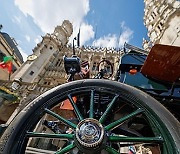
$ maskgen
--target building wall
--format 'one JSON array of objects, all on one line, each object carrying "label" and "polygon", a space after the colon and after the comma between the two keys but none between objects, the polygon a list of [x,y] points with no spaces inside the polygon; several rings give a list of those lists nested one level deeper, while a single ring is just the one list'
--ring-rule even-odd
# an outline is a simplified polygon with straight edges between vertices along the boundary
[{"label": "building wall", "polygon": [[144,23],[147,28],[148,32],[148,37],[149,35],[150,41],[154,44],[158,43],[160,44],[164,44],[178,46],[180,45],[180,1],[174,0],[144,0],[145,7],[144,10]]},{"label": "building wall", "polygon": [[[65,20],[61,26],[57,26],[52,34],[47,34],[43,37],[41,42],[37,44],[37,45],[33,50],[33,54],[28,57],[27,60],[17,72],[12,76],[12,80],[19,80],[23,82],[33,83],[36,82],[40,82],[42,78],[42,76],[46,70],[48,64],[49,65],[50,64],[50,60],[53,58],[55,53],[61,52],[62,46],[63,48],[66,44],[70,35],[72,34],[72,25],[69,21]],[[35,58],[31,58],[32,56],[37,57]]]},{"label": "building wall", "polygon": [[[12,77],[12,80],[19,80],[23,82],[32,83],[36,83],[48,85],[53,85],[55,86],[66,82],[67,76],[65,71],[64,68],[63,56],[66,55],[67,57],[71,57],[73,53],[73,49],[72,46],[68,45],[67,44],[69,36],[72,34],[72,26],[71,24],[67,22],[63,23],[61,26],[57,26],[52,34],[46,34],[46,35],[42,37],[42,41],[39,43],[37,45],[33,50],[33,55],[37,55],[37,58],[33,60],[29,60],[29,58],[27,58],[27,60],[21,67]],[[116,73],[119,60],[119,57],[120,53],[114,49],[112,48],[105,48],[85,47],[76,47],[75,50],[76,55],[81,58],[82,61],[88,61],[90,66],[90,77],[94,77],[97,72],[98,74],[97,67],[99,62],[104,58],[105,58],[113,63],[114,67],[114,73],[115,71]],[[64,28],[68,29],[69,30],[64,30]],[[113,78],[115,74],[115,72],[112,77]]]},{"label": "building wall", "polygon": [[[16,53],[17,52],[20,52],[17,54],[21,54],[19,53],[21,52],[17,51],[17,46],[16,48],[12,48],[8,41],[4,38],[5,35],[8,36],[8,34],[0,32],[0,49],[1,57],[0,62],[2,62],[3,61],[2,56],[2,55],[5,56],[13,56],[14,58],[13,62],[14,68],[19,69],[23,62],[21,58],[21,57],[18,56],[20,55],[16,55]],[[3,80],[8,80],[9,78],[9,74],[7,70],[5,69],[1,69],[0,67],[0,79]],[[13,41],[11,40],[12,42],[10,43],[13,43]],[[15,53],[15,49],[16,51],[16,52]],[[15,47],[15,44],[14,45]]]},{"label": "building wall", "polygon": [[[17,109],[14,113],[15,114],[21,110],[25,105],[34,99],[34,98],[43,93],[51,88],[64,83],[67,82],[67,76],[64,67],[63,56],[71,57],[73,54],[73,48],[71,45],[67,45],[68,39],[72,32],[72,25],[66,21],[63,25],[57,26],[52,34],[47,34],[42,37],[42,41],[36,45],[33,51],[33,55],[37,55],[35,59],[29,57],[32,57],[32,54],[28,57],[26,62],[12,75],[11,81],[7,82],[0,81],[0,85],[4,86],[12,90],[12,86],[14,81],[19,80],[20,82],[20,87],[15,91],[20,97],[19,101],[19,105]],[[80,57],[81,61],[88,61],[90,68],[90,77],[93,78],[98,72],[97,68],[100,61],[104,58],[108,59],[112,63],[114,67],[114,71],[113,75],[111,79],[113,79],[116,74],[118,67],[121,51],[118,51],[113,48],[106,48],[86,47],[75,47],[75,52],[78,57]],[[68,30],[62,30],[67,29]]]}]

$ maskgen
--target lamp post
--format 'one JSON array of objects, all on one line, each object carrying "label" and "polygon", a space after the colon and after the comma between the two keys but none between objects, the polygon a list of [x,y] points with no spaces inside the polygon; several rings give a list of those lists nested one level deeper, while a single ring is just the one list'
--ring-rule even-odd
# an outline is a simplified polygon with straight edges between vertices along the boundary
[{"label": "lamp post", "polygon": [[75,51],[74,40],[77,40],[76,37],[73,39],[73,55],[75,55]]}]

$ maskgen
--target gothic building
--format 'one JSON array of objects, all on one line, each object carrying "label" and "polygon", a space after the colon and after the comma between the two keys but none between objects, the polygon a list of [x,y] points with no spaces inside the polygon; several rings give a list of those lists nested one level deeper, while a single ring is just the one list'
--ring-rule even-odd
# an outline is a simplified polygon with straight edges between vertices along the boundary
[{"label": "gothic building", "polygon": [[[163,44],[177,46],[179,46],[180,44],[180,1],[178,0],[144,0],[145,7],[144,10],[144,23],[147,28],[148,32],[148,35],[152,44],[158,44],[156,43]],[[143,40],[143,45],[145,49],[148,47],[148,42],[145,40]]]},{"label": "gothic building", "polygon": [[[0,81],[0,85],[4,86],[9,89],[16,93],[20,97],[17,101],[18,107],[14,113],[15,114],[25,105],[39,95],[52,88],[63,83],[67,82],[67,76],[64,67],[63,56],[71,57],[73,54],[73,47],[67,44],[68,40],[71,35],[73,30],[72,25],[69,21],[65,20],[61,26],[57,26],[52,34],[47,34],[42,37],[42,41],[33,49],[33,54],[27,57],[27,61],[23,63],[23,64],[11,77],[11,81]],[[105,58],[111,62],[114,67],[113,71],[114,73],[110,79],[113,79],[117,70],[119,62],[121,51],[118,51],[114,48],[108,48],[86,47],[75,47],[75,51],[76,55],[80,58],[82,62],[87,60],[89,63],[90,73],[90,77],[94,77],[98,70],[98,65],[101,60]],[[7,119],[1,119],[5,121],[8,119],[8,115],[2,117],[7,117]]]},{"label": "gothic building", "polygon": [[[43,37],[41,42],[37,44],[37,45],[33,50],[33,54],[28,57],[26,62],[22,65],[20,69],[13,74],[12,79],[13,80],[18,80],[22,82],[33,83],[38,83],[42,85],[51,85],[55,86],[63,83],[66,82],[66,74],[64,70],[63,56],[66,55],[67,57],[71,57],[73,53],[73,49],[71,45],[67,45],[68,39],[70,36],[72,32],[72,26],[70,22],[68,21],[64,21],[62,25],[63,26],[57,26],[52,34],[47,34]],[[119,52],[115,51],[116,50],[112,48],[110,49],[104,48],[82,47],[81,48],[77,47],[78,48],[75,48],[76,55],[83,61],[87,61],[91,62],[90,64],[90,68],[93,68],[89,71],[91,72],[91,77],[96,73],[98,64],[101,59],[105,58],[112,62],[115,67],[115,71],[116,71],[119,60]]]}]

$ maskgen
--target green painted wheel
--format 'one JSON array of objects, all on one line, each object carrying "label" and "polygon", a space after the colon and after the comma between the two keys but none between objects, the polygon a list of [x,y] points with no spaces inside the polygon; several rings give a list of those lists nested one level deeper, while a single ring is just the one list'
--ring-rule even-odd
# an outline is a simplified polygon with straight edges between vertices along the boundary
[{"label": "green painted wheel", "polygon": [[67,153],[75,154],[84,153],[100,153],[104,154],[109,153],[136,153],[140,152],[144,154],[150,153],[163,154],[178,154],[180,145],[180,124],[161,104],[150,96],[143,92],[127,85],[112,81],[96,79],[88,80],[84,80],[76,81],[59,86],[45,93],[27,105],[12,122],[5,132],[0,140],[0,153],[5,154],[38,153],[54,153],[58,154]]}]

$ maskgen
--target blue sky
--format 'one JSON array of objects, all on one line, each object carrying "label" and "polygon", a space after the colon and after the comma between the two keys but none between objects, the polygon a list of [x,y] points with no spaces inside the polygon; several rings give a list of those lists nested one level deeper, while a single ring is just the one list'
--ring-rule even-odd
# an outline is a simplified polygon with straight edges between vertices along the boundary
[{"label": "blue sky", "polygon": [[142,0],[112,0],[108,1],[102,0],[2,0],[0,7],[0,22],[3,26],[2,32],[6,32],[17,41],[18,47],[23,55],[23,57],[32,54],[32,50],[37,43],[41,41],[41,37],[47,33],[52,33],[54,29],[57,25],[61,25],[62,21],[66,19],[70,20],[73,24],[74,32],[69,42],[72,43],[72,38],[76,36],[80,27],[81,31],[81,35],[80,39],[81,45],[87,45],[113,47],[123,47],[124,42],[128,42],[133,45],[140,47],[142,46],[142,41],[143,37],[147,39],[147,32],[146,28],[143,23],[144,9],[144,4]]}]

